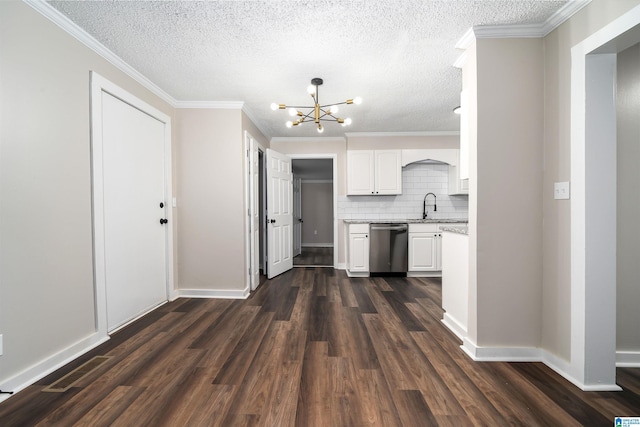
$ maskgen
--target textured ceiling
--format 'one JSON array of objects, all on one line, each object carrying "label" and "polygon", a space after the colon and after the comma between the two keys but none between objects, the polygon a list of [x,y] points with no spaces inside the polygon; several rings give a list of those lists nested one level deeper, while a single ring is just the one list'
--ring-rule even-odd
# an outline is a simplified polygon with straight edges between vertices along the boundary
[{"label": "textured ceiling", "polygon": [[321,104],[328,104],[359,96],[363,98],[362,105],[344,106],[338,115],[353,118],[353,124],[347,128],[329,122],[322,136],[342,136],[346,132],[406,132],[459,130],[458,120],[451,109],[460,103],[461,71],[452,65],[461,53],[454,45],[472,26],[483,25],[542,24],[568,1],[537,0],[470,1],[466,0],[314,0],[232,1],[53,1],[49,3],[152,82],[178,101],[242,101],[253,119],[267,137],[318,136],[312,123],[288,130],[283,124],[289,119],[285,111],[270,111],[271,102],[301,105],[312,103],[305,89],[314,77],[324,78],[320,93]]}]

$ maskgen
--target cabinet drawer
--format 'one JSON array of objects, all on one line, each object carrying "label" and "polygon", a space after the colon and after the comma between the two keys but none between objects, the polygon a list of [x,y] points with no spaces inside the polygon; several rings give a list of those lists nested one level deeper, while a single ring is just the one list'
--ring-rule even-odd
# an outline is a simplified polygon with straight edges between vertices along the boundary
[{"label": "cabinet drawer", "polygon": [[357,233],[369,233],[369,224],[350,224],[349,227],[349,232],[350,234]]},{"label": "cabinet drawer", "polygon": [[424,224],[420,223],[422,224],[409,224],[409,233],[435,233],[439,231],[439,227],[441,224],[434,223],[430,223]]}]

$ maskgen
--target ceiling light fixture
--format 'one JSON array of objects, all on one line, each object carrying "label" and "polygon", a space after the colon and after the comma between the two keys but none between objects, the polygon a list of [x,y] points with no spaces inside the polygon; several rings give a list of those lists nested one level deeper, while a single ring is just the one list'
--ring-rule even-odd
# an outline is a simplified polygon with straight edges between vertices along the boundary
[{"label": "ceiling light fixture", "polygon": [[[350,125],[353,121],[349,118],[341,118],[336,116],[339,105],[350,104],[361,104],[362,100],[358,97],[352,99],[348,99],[344,102],[320,105],[318,91],[319,86],[323,84],[323,79],[319,78],[313,78],[310,85],[307,89],[314,102],[314,106],[289,106],[285,104],[271,104],[271,110],[288,109],[290,115],[299,117],[294,121],[287,121],[285,125],[289,128],[300,125],[301,123],[313,121],[317,126],[318,133],[323,133],[324,129],[321,123],[323,121],[331,121],[336,122],[344,126]],[[307,112],[300,111],[306,109],[310,110]]]}]

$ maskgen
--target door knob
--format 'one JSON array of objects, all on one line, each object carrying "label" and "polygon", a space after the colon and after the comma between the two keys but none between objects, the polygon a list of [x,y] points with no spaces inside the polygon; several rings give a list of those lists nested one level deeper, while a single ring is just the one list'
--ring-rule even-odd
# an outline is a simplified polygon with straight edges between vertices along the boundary
[{"label": "door knob", "polygon": [[276,223],[276,220],[274,219],[272,219],[268,222],[272,223]]},{"label": "door knob", "polygon": [[168,223],[168,220],[166,219],[160,219],[160,224],[162,225]]},{"label": "door knob", "polygon": [[164,203],[162,202],[160,202],[159,206],[161,207],[159,208],[164,208]]}]

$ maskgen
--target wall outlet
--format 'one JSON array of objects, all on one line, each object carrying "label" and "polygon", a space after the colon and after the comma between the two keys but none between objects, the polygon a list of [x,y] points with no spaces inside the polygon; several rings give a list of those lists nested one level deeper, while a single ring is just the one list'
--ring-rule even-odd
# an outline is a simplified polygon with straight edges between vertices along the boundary
[{"label": "wall outlet", "polygon": [[317,235],[318,234],[317,230],[314,230],[314,235]]},{"label": "wall outlet", "polygon": [[570,183],[568,182],[555,182],[554,185],[554,199],[559,200],[566,199],[570,199]]}]

